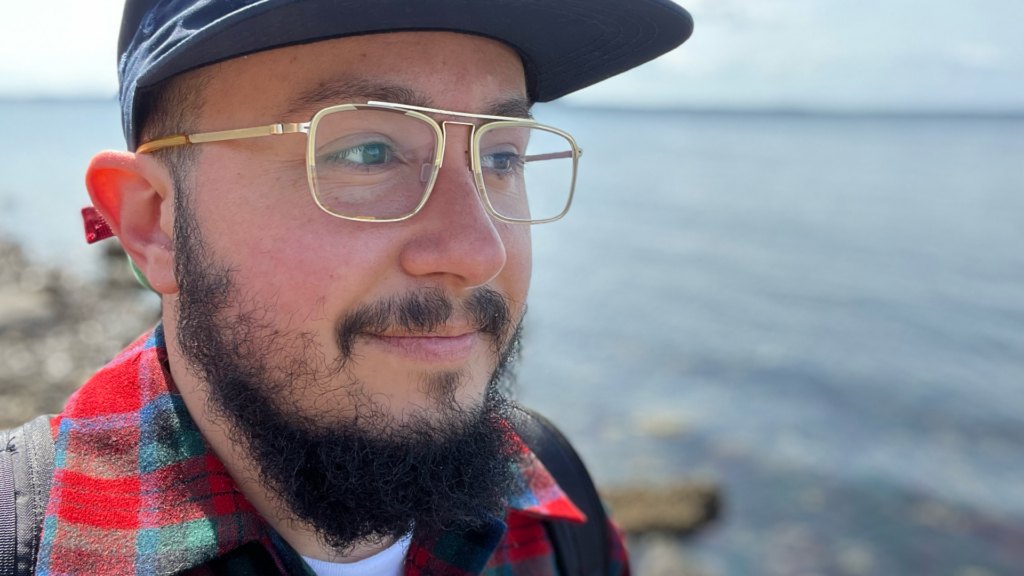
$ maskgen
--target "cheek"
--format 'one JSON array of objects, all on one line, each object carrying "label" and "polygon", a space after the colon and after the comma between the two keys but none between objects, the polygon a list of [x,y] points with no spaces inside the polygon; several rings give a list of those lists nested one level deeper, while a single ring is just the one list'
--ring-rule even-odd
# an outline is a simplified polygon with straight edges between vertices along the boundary
[{"label": "cheek", "polygon": [[506,250],[506,263],[497,279],[499,283],[498,288],[507,294],[521,308],[525,304],[530,284],[532,269],[532,250],[531,227],[526,225],[502,224],[499,230]]},{"label": "cheek", "polygon": [[310,195],[301,156],[290,155],[279,161],[267,161],[282,153],[278,151],[238,151],[226,146],[210,146],[204,153],[197,174],[197,183],[194,203],[208,242],[217,242],[227,246],[239,244],[239,240],[250,243],[253,249],[263,248],[267,244],[274,245],[298,226],[309,223],[315,215],[316,207]]},{"label": "cheek", "polygon": [[[318,208],[310,195],[301,159],[273,165],[255,161],[249,155],[231,150],[206,151],[197,173],[197,188],[194,203],[206,244],[218,262],[235,268],[235,282],[254,306],[271,307],[281,328],[319,331],[322,338],[330,338],[333,331],[329,325],[345,310],[380,295],[382,287],[401,288],[394,284],[404,227],[346,221],[330,216]],[[509,296],[521,311],[529,290],[532,263],[530,226],[495,222],[506,251],[506,265],[492,283]]]},{"label": "cheek", "polygon": [[258,174],[243,170],[221,170],[220,174],[231,174],[230,178],[215,174],[201,180],[195,203],[205,241],[215,260],[235,268],[235,283],[253,303],[265,307],[271,304],[278,323],[290,328],[323,331],[321,324],[333,322],[338,310],[343,310],[365,298],[386,273],[388,264],[397,258],[394,239],[390,237],[395,231],[383,226],[372,228],[362,223],[349,222],[327,215],[316,206],[309,193],[304,173],[297,177],[290,171],[276,171],[272,167]]}]

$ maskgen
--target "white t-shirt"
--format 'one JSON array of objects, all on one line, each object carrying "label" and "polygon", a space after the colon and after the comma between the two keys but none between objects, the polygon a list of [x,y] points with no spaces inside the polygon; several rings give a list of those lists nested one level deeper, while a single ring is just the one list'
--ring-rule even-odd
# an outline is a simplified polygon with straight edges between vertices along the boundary
[{"label": "white t-shirt", "polygon": [[363,560],[353,563],[332,563],[304,557],[304,559],[318,576],[402,576],[405,558],[411,541],[411,534],[397,541],[389,547]]}]

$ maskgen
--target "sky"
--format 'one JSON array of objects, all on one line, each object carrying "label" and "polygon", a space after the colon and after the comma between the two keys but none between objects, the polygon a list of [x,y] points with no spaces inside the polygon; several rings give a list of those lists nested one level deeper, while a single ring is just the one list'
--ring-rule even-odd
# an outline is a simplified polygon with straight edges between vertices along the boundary
[{"label": "sky", "polygon": [[[1024,113],[1024,0],[687,0],[681,3],[693,14],[696,23],[693,37],[682,47],[653,62],[565,98],[570,103],[598,106],[717,109],[783,109],[825,111]],[[4,2],[0,24],[0,98],[107,98],[116,95],[116,42],[123,0],[48,0],[44,2]]]}]

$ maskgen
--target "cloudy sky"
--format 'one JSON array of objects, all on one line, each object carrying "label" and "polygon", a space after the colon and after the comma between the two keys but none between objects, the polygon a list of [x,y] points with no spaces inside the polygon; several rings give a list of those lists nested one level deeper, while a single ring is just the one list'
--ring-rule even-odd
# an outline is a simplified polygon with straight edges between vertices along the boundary
[{"label": "cloudy sky", "polygon": [[[827,110],[1024,112],[1024,0],[685,0],[684,4],[696,18],[695,35],[684,47],[648,65],[569,97],[573,102],[594,105],[711,108],[786,108]],[[115,52],[122,0],[47,0],[43,2],[4,2],[0,24],[0,97],[112,97],[116,91]]]}]

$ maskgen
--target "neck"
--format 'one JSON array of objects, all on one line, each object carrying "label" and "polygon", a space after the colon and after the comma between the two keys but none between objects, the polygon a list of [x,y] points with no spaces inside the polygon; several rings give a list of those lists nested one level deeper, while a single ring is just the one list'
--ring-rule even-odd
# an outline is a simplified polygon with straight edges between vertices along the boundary
[{"label": "neck", "polygon": [[394,539],[390,538],[378,543],[358,544],[344,555],[320,542],[313,528],[299,519],[285,506],[278,502],[272,493],[259,481],[259,469],[244,447],[232,441],[228,429],[222,419],[213,417],[209,409],[209,396],[207,386],[188,369],[187,361],[183,358],[177,345],[175,319],[165,313],[164,324],[165,337],[171,374],[188,411],[204,438],[221,461],[241,491],[266,522],[302,556],[333,563],[352,563],[368,558],[394,544]]}]

